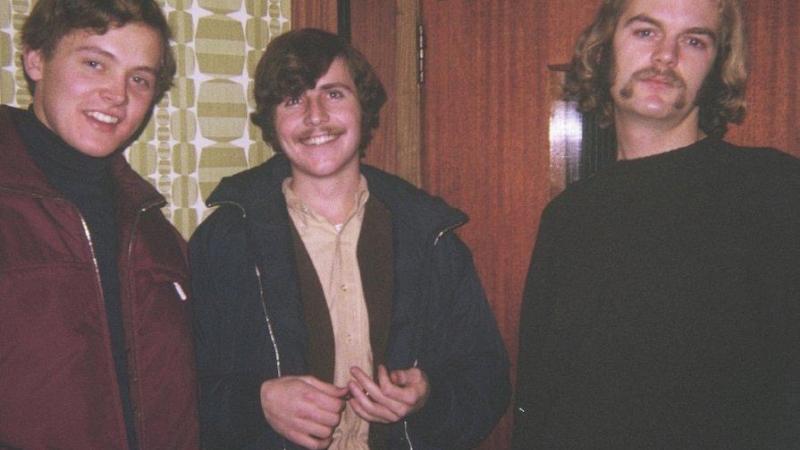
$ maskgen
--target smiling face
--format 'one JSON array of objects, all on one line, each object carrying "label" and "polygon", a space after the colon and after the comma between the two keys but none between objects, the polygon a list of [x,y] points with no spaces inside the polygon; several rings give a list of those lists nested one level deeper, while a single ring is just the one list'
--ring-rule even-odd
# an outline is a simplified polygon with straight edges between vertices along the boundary
[{"label": "smiling face", "polygon": [[119,27],[112,27],[104,34],[100,35],[88,30],[76,30],[63,37],[49,57],[40,50],[26,50],[24,60],[26,73],[35,83],[33,106],[38,119],[67,143],[82,153],[95,157],[107,157],[128,141],[139,128],[152,106],[156,88],[156,81],[161,55],[160,35],[153,28],[136,22]]},{"label": "smiling face", "polygon": [[275,126],[281,148],[291,163],[294,179],[328,179],[340,177],[359,177],[359,147],[361,136],[361,119],[362,113],[355,85],[344,61],[338,57],[331,64],[326,73],[319,78],[313,88],[305,91],[296,97],[287,98],[275,108]]},{"label": "smiling face", "polygon": [[695,102],[703,83],[713,66],[717,52],[716,47],[717,31],[719,27],[719,9],[717,0],[630,0],[617,25],[613,38],[614,60],[614,71],[611,92],[614,103],[614,118],[617,123],[628,121],[644,121],[672,127],[691,121],[696,125],[698,118],[698,107]]}]

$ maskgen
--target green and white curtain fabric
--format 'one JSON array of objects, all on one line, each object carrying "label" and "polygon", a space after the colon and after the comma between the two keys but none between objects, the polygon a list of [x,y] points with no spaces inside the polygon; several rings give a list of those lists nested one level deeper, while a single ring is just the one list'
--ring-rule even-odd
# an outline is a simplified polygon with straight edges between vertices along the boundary
[{"label": "green and white curtain fabric", "polygon": [[[264,162],[273,152],[260,138],[260,130],[249,122],[249,114],[254,108],[252,97],[252,78],[257,63],[269,41],[290,28],[290,0],[159,0],[174,34],[175,42],[174,50],[178,66],[174,87],[155,109],[149,124],[139,140],[125,153],[133,167],[148,180],[167,198],[169,205],[163,211],[187,239],[206,213],[203,201],[223,177]],[[35,0],[0,0],[0,103],[25,107],[31,102],[20,63],[19,31]]]}]

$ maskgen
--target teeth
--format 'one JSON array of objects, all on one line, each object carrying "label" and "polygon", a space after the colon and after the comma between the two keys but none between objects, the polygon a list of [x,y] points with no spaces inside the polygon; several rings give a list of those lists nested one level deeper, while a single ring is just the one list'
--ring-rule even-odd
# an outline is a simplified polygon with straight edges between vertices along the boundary
[{"label": "teeth", "polygon": [[301,140],[306,145],[321,145],[334,140],[337,136],[330,134],[326,134],[324,135],[314,136]]},{"label": "teeth", "polygon": [[95,111],[93,111],[88,113],[88,115],[97,120],[104,123],[111,124],[115,124],[119,122],[119,118]]}]

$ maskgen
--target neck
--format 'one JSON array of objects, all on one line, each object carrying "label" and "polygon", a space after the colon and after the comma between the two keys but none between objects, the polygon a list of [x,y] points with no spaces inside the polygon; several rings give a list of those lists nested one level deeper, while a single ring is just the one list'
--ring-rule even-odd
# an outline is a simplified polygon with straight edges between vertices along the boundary
[{"label": "neck", "polygon": [[306,205],[333,224],[343,223],[355,206],[356,197],[360,184],[360,172],[356,172],[353,176],[332,178],[323,180],[309,178],[293,171],[292,180],[290,186],[292,190],[302,201]]},{"label": "neck", "polygon": [[676,149],[688,146],[702,139],[706,136],[699,126],[697,109],[678,123],[663,123],[656,120],[641,120],[637,118],[615,117],[615,126],[617,142],[617,159],[621,160],[634,159],[660,154]]}]

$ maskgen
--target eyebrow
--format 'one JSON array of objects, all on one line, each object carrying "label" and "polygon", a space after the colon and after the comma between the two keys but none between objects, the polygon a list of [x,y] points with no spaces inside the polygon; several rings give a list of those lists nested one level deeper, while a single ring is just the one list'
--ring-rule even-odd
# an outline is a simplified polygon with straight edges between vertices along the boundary
[{"label": "eyebrow", "polygon": [[[635,22],[642,22],[650,24],[659,28],[664,28],[661,22],[645,14],[639,14],[630,18],[624,23],[623,27],[626,27]],[[704,35],[716,42],[717,36],[714,31],[706,27],[694,27],[684,30],[682,34],[687,34]]]},{"label": "eyebrow", "polygon": [[327,90],[340,88],[353,92],[353,88],[349,85],[345,83],[341,82],[330,82],[332,83],[327,83],[322,85],[318,87],[318,89],[323,90]]},{"label": "eyebrow", "polygon": [[[77,52],[93,53],[113,60],[119,59],[113,54],[101,48],[94,46],[88,45],[86,46],[81,46],[76,49]],[[154,76],[158,74],[158,69],[145,65],[133,67],[133,71],[143,71],[148,72],[154,75]]]}]

